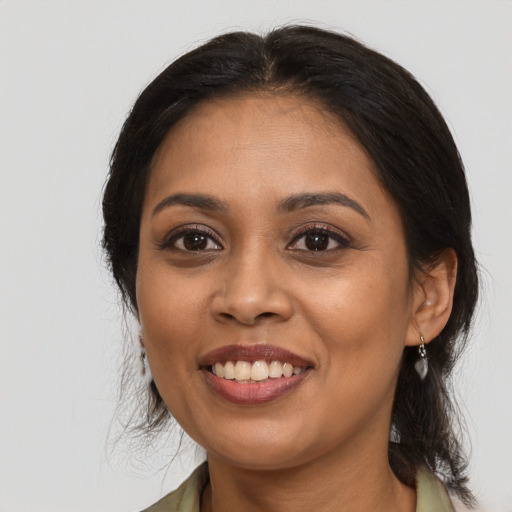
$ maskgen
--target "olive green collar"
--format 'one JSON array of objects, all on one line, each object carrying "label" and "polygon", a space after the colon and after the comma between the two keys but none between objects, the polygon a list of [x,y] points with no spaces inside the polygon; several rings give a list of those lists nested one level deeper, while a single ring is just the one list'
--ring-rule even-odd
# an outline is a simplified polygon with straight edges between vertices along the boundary
[{"label": "olive green collar", "polygon": [[445,487],[439,479],[432,473],[425,469],[419,469],[416,480],[417,500],[416,512],[454,512],[453,506]]}]

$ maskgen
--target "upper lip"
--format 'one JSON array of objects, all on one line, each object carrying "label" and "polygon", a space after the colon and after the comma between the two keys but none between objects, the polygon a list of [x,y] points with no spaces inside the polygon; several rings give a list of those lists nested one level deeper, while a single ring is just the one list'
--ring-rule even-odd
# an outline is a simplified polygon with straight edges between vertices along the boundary
[{"label": "upper lip", "polygon": [[314,366],[312,362],[286,349],[268,344],[231,344],[215,349],[205,354],[199,358],[199,366],[204,367],[211,366],[216,363],[221,363],[229,361],[245,361],[250,362],[262,360],[272,361],[277,360],[283,362],[289,363],[296,367],[309,367]]}]

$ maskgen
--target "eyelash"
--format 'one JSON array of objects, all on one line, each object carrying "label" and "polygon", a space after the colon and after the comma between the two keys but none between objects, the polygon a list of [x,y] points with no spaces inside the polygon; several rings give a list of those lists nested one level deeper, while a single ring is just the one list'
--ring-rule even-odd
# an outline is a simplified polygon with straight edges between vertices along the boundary
[{"label": "eyelash", "polygon": [[[165,237],[163,241],[157,244],[157,247],[161,250],[171,249],[172,250],[188,252],[204,252],[204,250],[198,250],[196,251],[183,249],[175,247],[176,242],[188,235],[204,235],[222,249],[223,247],[214,231],[204,226],[199,226],[187,227],[185,226],[173,232]],[[219,250],[218,248],[213,250]]]},{"label": "eyelash", "polygon": [[[167,249],[192,253],[195,252],[201,252],[221,250],[224,248],[217,235],[214,231],[204,226],[188,227],[178,228],[178,231],[174,231],[161,242],[156,245],[161,250],[169,250]],[[287,245],[287,248],[297,244],[302,238],[309,234],[318,234],[328,236],[330,240],[334,240],[339,246],[335,248],[320,250],[296,249],[294,250],[314,253],[319,252],[321,253],[330,252],[337,249],[347,248],[351,246],[351,241],[348,236],[324,225],[313,224],[302,227],[295,235],[291,243]],[[175,247],[176,242],[188,235],[203,235],[216,244],[220,248],[210,249],[189,250],[182,248]]]},{"label": "eyelash", "polygon": [[323,225],[314,224],[302,227],[295,235],[292,241],[288,246],[289,247],[297,242],[308,234],[316,234],[325,235],[339,244],[337,248],[318,251],[303,249],[296,249],[314,253],[319,252],[329,252],[337,249],[341,249],[351,247],[352,243],[349,237],[345,234],[343,234],[337,230]]}]

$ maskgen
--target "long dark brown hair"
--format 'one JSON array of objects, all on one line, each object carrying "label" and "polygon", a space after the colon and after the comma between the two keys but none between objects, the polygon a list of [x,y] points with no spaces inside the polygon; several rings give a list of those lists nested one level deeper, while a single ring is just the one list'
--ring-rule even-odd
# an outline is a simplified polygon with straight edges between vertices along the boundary
[{"label": "long dark brown hair", "polygon": [[[458,266],[452,313],[445,329],[428,345],[429,373],[422,382],[413,368],[418,355],[415,347],[405,347],[392,411],[389,456],[391,467],[402,482],[413,486],[418,467],[425,466],[440,475],[449,489],[468,504],[473,500],[466,478],[466,459],[460,441],[456,410],[450,394],[452,369],[466,342],[478,294],[477,269],[471,239],[471,216],[469,196],[462,162],[447,125],[430,97],[414,77],[396,63],[348,36],[305,26],[285,26],[263,36],[242,32],[222,35],[179,58],[150,83],[137,100],[123,127],[112,156],[110,173],[104,194],[103,207],[105,224],[103,244],[113,274],[127,306],[136,314],[137,308],[135,284],[141,211],[151,160],[168,131],[199,103],[211,98],[260,91],[295,95],[316,101],[343,121],[366,150],[375,164],[377,177],[393,198],[401,213],[411,271],[435,259],[445,248],[452,248],[457,255]],[[157,430],[170,416],[153,382],[144,425]]]}]

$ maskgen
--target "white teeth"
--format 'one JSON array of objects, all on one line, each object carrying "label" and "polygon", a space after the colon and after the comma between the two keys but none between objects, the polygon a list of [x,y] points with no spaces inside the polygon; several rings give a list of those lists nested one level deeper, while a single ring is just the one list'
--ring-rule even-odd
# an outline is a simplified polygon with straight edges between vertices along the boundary
[{"label": "white teeth", "polygon": [[269,366],[269,377],[274,378],[280,378],[282,375],[283,364],[279,361],[272,361]]},{"label": "white teeth", "polygon": [[286,377],[291,377],[293,373],[293,365],[292,365],[289,363],[284,363],[283,366],[283,376]]},{"label": "white teeth", "polygon": [[218,362],[212,365],[211,370],[214,375],[229,380],[261,382],[270,379],[275,379],[283,377],[288,378],[302,373],[306,368],[296,367],[289,363],[284,363],[274,360],[269,363],[263,359],[252,363],[245,361],[229,361],[224,364]]},{"label": "white teeth", "polygon": [[225,377],[225,372],[224,368],[221,363],[215,363],[214,368],[214,373],[219,377]]},{"label": "white teeth", "polygon": [[225,363],[224,370],[224,378],[230,380],[234,380],[235,378],[235,366],[233,362],[229,361]]},{"label": "white teeth", "polygon": [[237,361],[235,367],[234,374],[235,372],[235,378],[237,381],[248,380],[251,378],[251,365],[249,362],[243,361]]},{"label": "white teeth", "polygon": [[252,364],[251,373],[251,379],[255,381],[261,381],[267,379],[269,375],[269,371],[268,364],[264,361],[256,361]]}]

